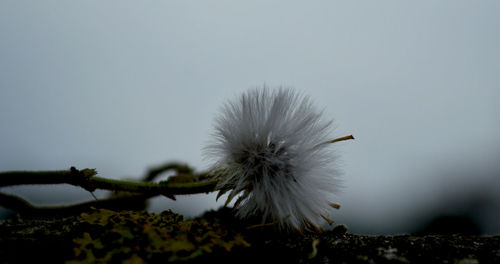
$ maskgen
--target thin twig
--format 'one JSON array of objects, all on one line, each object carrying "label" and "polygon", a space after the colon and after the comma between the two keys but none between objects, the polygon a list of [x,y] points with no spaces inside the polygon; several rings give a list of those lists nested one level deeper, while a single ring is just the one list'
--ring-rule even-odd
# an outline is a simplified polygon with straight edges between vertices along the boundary
[{"label": "thin twig", "polygon": [[157,170],[154,176],[148,178],[149,181],[162,172],[169,169],[174,169],[178,172],[190,173],[191,182],[175,182],[168,180],[157,183],[149,182],[140,182],[121,180],[109,179],[98,177],[95,169],[86,169],[78,170],[72,166],[69,170],[43,171],[20,171],[0,172],[0,187],[22,185],[45,184],[68,184],[80,187],[92,193],[97,189],[110,190],[116,192],[125,192],[125,194],[120,196],[114,196],[106,199],[65,206],[36,206],[19,197],[0,193],[0,206],[21,212],[38,214],[76,212],[87,209],[91,206],[113,208],[130,208],[154,196],[163,195],[175,200],[175,195],[205,193],[215,191],[217,180],[197,180],[207,178],[208,174],[204,173],[192,175],[192,171],[186,166],[169,165]]},{"label": "thin twig", "polygon": [[27,214],[46,215],[79,213],[92,207],[120,209],[131,209],[132,206],[149,198],[152,196],[146,194],[132,195],[109,198],[101,200],[85,202],[71,205],[57,206],[37,206],[17,196],[0,193],[0,206],[22,213]]},{"label": "thin twig", "polygon": [[157,183],[147,182],[139,182],[122,180],[108,179],[95,176],[98,173],[93,169],[88,169],[78,170],[72,167],[70,170],[50,171],[24,171],[0,172],[0,187],[19,185],[42,184],[69,184],[81,187],[91,192],[97,189],[102,189],[116,191],[124,191],[136,193],[144,193],[152,196],[161,195],[174,195],[185,194],[206,193],[214,191],[216,184],[215,180],[198,181],[185,183],[170,183],[167,181]]}]

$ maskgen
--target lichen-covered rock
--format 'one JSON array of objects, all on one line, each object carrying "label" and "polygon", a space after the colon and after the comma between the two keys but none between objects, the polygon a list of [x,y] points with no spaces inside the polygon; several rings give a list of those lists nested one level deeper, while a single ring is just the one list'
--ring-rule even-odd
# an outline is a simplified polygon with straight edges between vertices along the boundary
[{"label": "lichen-covered rock", "polygon": [[182,216],[170,211],[157,214],[140,211],[115,211],[95,208],[76,216],[33,217],[17,216],[0,222],[0,263],[170,263],[307,263],[500,263],[500,236],[442,235],[417,235],[377,236],[359,235],[348,233],[346,227],[341,225],[321,233],[280,233],[274,225],[259,225],[253,221],[241,221],[234,217],[234,212],[228,208],[208,212],[198,218],[191,220],[184,220]]},{"label": "lichen-covered rock", "polygon": [[169,210],[158,214],[145,212],[125,211],[117,212],[105,209],[96,209],[92,212],[82,213],[80,217],[82,222],[91,225],[89,229],[95,232],[85,232],[79,237],[73,239],[75,258],[67,263],[91,263],[100,262],[105,263],[114,262],[131,261],[135,263],[148,262],[152,260],[175,262],[191,260],[215,253],[228,253],[234,248],[242,248],[250,246],[240,234],[231,231],[218,224],[213,224],[201,219],[184,221],[182,216]]}]

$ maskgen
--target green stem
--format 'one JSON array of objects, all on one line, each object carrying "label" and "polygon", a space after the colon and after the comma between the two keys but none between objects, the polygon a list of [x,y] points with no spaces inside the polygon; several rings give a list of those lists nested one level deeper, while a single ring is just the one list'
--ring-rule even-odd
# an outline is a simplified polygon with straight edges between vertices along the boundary
[{"label": "green stem", "polygon": [[215,190],[216,180],[197,181],[186,183],[169,183],[168,181],[156,183],[108,179],[95,176],[98,173],[93,169],[76,170],[73,166],[70,170],[46,171],[22,171],[0,172],[0,187],[18,185],[41,184],[69,184],[81,187],[91,192],[97,189],[102,189],[114,191],[123,191],[147,194],[152,196],[161,195],[169,196],[183,194],[207,193]]}]

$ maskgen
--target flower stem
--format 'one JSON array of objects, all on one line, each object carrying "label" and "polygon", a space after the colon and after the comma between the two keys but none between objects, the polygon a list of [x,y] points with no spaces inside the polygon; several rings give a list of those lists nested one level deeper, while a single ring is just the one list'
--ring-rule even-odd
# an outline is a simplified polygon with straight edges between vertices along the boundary
[{"label": "flower stem", "polygon": [[[207,179],[208,174],[204,173],[193,175],[191,171],[183,170],[188,174],[186,176],[191,180],[187,182],[175,182],[168,180],[156,183],[150,182],[141,182],[110,179],[98,177],[96,169],[86,169],[78,170],[72,166],[69,170],[41,171],[14,171],[0,172],[0,187],[20,185],[45,184],[68,184],[80,187],[90,192],[100,189],[115,191],[129,192],[131,194],[125,197],[102,200],[67,206],[45,207],[37,207],[29,203],[21,198],[0,193],[0,206],[2,206],[19,211],[39,212],[70,211],[100,205],[117,204],[126,200],[145,200],[154,196],[163,195],[175,200],[174,195],[205,193],[215,191],[217,181],[213,179]],[[175,169],[179,172],[180,170],[176,167]]]},{"label": "flower stem", "polygon": [[146,182],[140,182],[121,180],[110,179],[94,176],[98,174],[95,169],[88,169],[78,170],[73,167],[69,170],[45,171],[20,171],[0,172],[0,187],[18,185],[43,184],[69,184],[81,187],[91,192],[97,189],[102,189],[116,191],[124,191],[138,193],[146,193],[152,195],[172,195],[185,194],[204,193],[214,191],[216,181],[212,180],[197,181],[185,183],[171,183],[164,181],[158,183]]}]

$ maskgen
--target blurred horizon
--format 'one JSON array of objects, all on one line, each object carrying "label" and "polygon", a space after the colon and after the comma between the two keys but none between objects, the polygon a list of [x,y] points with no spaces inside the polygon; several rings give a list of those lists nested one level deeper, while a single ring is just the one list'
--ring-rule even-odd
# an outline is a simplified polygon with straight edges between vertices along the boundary
[{"label": "blurred horizon", "polygon": [[[292,87],[309,96],[328,119],[334,119],[335,131],[331,138],[353,134],[357,140],[335,144],[344,187],[336,196],[342,209],[331,212],[335,223],[347,225],[351,233],[390,234],[419,231],[434,220],[449,216],[466,217],[485,234],[500,234],[500,33],[500,1],[421,1],[414,3],[391,1],[357,3],[334,1],[256,1],[248,2],[220,1],[197,3],[180,1],[158,2],[101,2],[25,1],[0,2],[0,164],[0,171],[19,170],[53,170],[70,168],[96,168],[102,177],[139,180],[148,169],[168,161],[179,161],[202,171],[210,167],[200,151],[211,139],[213,121],[223,104],[248,89],[265,85],[271,87]],[[19,195],[36,204],[63,204],[94,199],[88,192],[68,186],[26,186],[2,188],[1,192]],[[168,209],[192,217],[223,205],[223,197],[216,203],[214,193],[179,197],[176,202],[163,198],[153,198],[149,210],[157,212]],[[104,197],[108,192],[96,192],[97,197]]]}]

